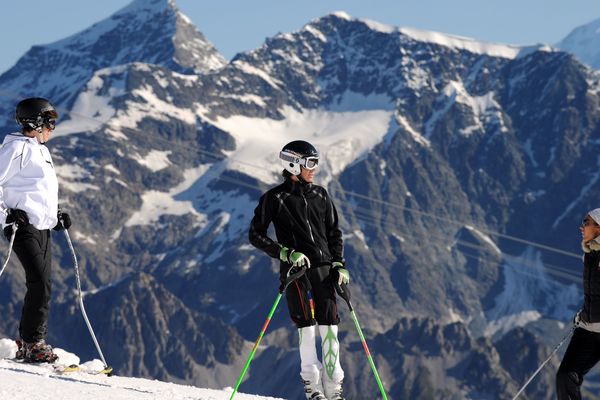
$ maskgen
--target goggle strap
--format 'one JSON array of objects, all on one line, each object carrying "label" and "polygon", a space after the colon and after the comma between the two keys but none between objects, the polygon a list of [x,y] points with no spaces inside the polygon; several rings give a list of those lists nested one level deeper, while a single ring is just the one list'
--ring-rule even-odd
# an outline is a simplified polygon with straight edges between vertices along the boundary
[{"label": "goggle strap", "polygon": [[280,159],[291,162],[298,163],[300,162],[300,158],[292,155],[292,154],[285,152],[281,151],[283,152],[280,152]]}]

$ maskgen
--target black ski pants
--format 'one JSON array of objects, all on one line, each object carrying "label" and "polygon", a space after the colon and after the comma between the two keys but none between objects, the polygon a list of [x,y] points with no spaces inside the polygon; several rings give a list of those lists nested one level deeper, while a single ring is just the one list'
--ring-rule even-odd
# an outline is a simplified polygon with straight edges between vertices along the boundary
[{"label": "black ski pants", "polygon": [[37,342],[46,338],[48,327],[49,302],[51,297],[51,239],[49,230],[39,230],[30,224],[17,230],[14,242],[13,249],[21,263],[26,275],[26,290],[19,328],[20,335],[23,340],[30,343]]},{"label": "black ski pants", "polygon": [[[309,269],[305,275],[291,283],[286,290],[286,299],[290,316],[297,328],[308,327],[316,324],[323,325],[337,325],[340,321],[337,308],[335,290],[329,274],[331,266],[328,264]],[[309,300],[309,290],[312,295],[315,315],[313,319],[311,312],[311,306]],[[284,281],[289,266],[282,264],[281,276]]]},{"label": "black ski pants", "polygon": [[600,359],[600,333],[592,332],[586,330],[582,328],[577,328],[572,337],[556,375],[556,380],[557,396],[558,400],[578,400],[582,399],[580,389],[583,382],[583,378]]}]

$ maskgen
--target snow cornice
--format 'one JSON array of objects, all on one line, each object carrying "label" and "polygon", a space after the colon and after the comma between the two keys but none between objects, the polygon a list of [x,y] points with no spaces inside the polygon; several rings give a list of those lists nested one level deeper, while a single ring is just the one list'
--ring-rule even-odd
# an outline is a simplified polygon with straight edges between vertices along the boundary
[{"label": "snow cornice", "polygon": [[354,18],[343,11],[337,11],[320,18],[314,20],[303,28],[303,30],[309,30],[317,27],[317,25],[324,21],[334,19],[346,22],[351,22],[364,24],[370,29],[374,31],[392,35],[397,34],[403,35],[419,42],[434,44],[453,49],[468,51],[477,54],[483,54],[491,56],[512,59],[517,58],[524,47],[522,46],[496,43],[482,41],[467,37],[413,28],[392,26],[372,20],[363,18]]}]

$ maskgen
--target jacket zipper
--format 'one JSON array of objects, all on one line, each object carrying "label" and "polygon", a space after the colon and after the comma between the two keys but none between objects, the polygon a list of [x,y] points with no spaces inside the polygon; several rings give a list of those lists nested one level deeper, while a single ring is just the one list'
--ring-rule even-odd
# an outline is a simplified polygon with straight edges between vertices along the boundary
[{"label": "jacket zipper", "polygon": [[318,249],[322,260],[323,258],[322,250],[316,244],[312,231],[308,215],[308,204],[304,195],[302,195],[302,196],[305,206],[306,220],[308,227],[311,239],[313,243]]},{"label": "jacket zipper", "polygon": [[590,295],[589,316],[588,321],[592,323],[592,303],[593,305],[592,296],[592,277],[594,270],[594,265],[596,265],[598,260],[594,259],[590,266],[589,270],[588,281],[588,286]]},{"label": "jacket zipper", "polygon": [[588,298],[589,298],[588,305],[588,316],[587,320],[588,322],[592,322],[591,316],[592,314],[592,296],[591,289],[592,269],[589,264],[594,264],[593,262],[591,263],[586,263],[587,265],[586,266],[588,270],[587,273],[587,278],[588,282],[587,283],[587,287],[589,295]]}]

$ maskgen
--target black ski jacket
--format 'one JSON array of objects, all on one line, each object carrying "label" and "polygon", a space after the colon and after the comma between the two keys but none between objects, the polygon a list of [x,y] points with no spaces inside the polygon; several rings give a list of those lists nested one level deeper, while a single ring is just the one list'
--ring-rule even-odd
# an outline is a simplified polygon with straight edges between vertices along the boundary
[{"label": "black ski jacket", "polygon": [[[249,229],[249,240],[251,244],[274,258],[279,258],[281,245],[303,253],[310,259],[312,268],[337,261],[343,263],[343,244],[342,233],[338,226],[338,215],[336,209],[327,192],[323,187],[308,183],[295,182],[288,178],[283,183],[267,191],[260,199]],[[268,237],[267,231],[271,221],[274,225],[277,242]]]},{"label": "black ski jacket", "polygon": [[593,251],[584,254],[584,271],[583,278],[584,300],[581,317],[584,321],[592,323],[600,322],[600,251]]}]

